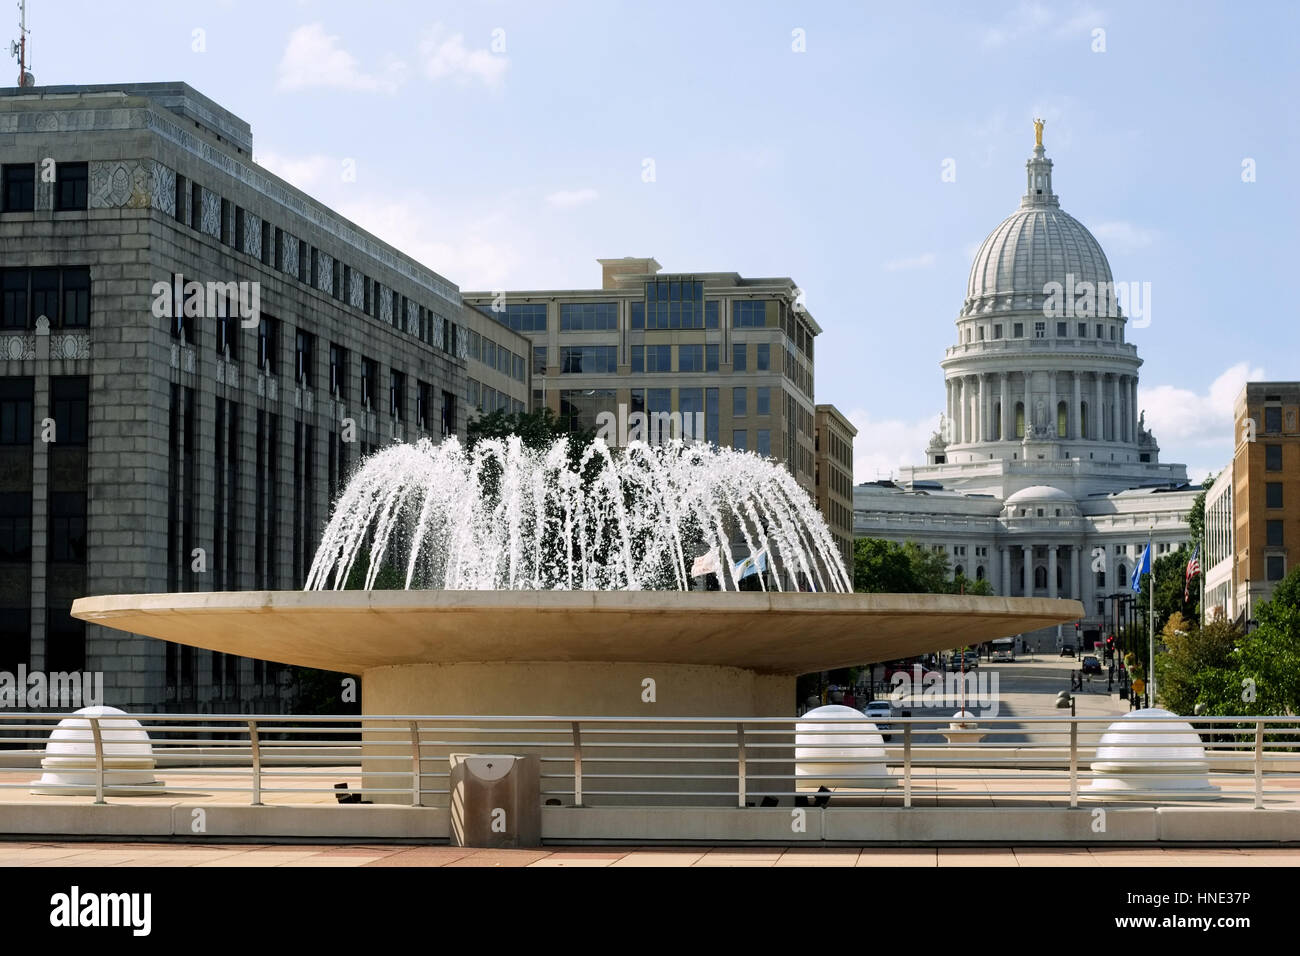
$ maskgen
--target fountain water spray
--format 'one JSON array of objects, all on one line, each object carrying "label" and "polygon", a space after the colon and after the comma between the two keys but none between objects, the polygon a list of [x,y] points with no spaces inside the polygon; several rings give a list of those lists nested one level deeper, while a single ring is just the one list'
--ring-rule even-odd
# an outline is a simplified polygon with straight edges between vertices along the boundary
[{"label": "fountain water spray", "polygon": [[564,438],[541,450],[529,449],[515,438],[482,440],[470,451],[454,439],[391,445],[362,462],[337,502],[308,575],[306,590],[373,588],[384,568],[401,576],[406,589],[505,590],[689,590],[692,559],[716,548],[720,588],[738,590],[741,576],[735,565],[747,555],[765,555],[776,589],[848,592],[853,587],[832,535],[810,497],[783,466],[753,454],[698,443],[632,444],[613,453],[599,437],[576,454]]}]

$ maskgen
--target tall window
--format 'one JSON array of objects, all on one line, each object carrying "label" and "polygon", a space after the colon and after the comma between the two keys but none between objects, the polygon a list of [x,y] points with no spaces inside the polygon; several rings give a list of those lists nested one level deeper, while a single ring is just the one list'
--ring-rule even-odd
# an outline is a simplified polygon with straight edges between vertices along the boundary
[{"label": "tall window", "polygon": [[760,371],[770,371],[770,345],[766,343],[761,343],[756,346],[756,369]]},{"label": "tall window", "polygon": [[644,327],[648,329],[698,329],[704,327],[705,313],[702,281],[663,278],[649,281],[646,286]]},{"label": "tall window", "polygon": [[1278,471],[1282,470],[1282,445],[1265,445],[1265,471]]},{"label": "tall window", "polygon": [[747,399],[748,389],[745,387],[735,387],[732,389],[733,395],[733,417],[745,417],[747,413]]},{"label": "tall window", "polygon": [[770,394],[771,390],[769,386],[756,387],[756,409],[755,414],[761,416],[771,414],[770,403]]},{"label": "tall window", "polygon": [[361,393],[361,404],[368,409],[373,408],[374,390],[378,381],[378,363],[374,360],[363,357],[362,362]]},{"label": "tall window", "polygon": [[75,210],[86,210],[87,204],[88,165],[84,162],[77,163],[58,163],[56,169],[55,208],[60,211]]},{"label": "tall window", "polygon": [[313,366],[314,336],[300,329],[296,331],[295,358],[295,372],[296,380],[301,386],[309,388],[313,386]]},{"label": "tall window", "polygon": [[1067,432],[1068,406],[1066,402],[1060,400],[1057,407],[1057,413],[1056,432],[1058,437],[1066,437]]},{"label": "tall window", "polygon": [[263,314],[259,321],[258,340],[258,368],[266,374],[277,375],[278,361],[278,322],[275,318]]},{"label": "tall window", "polygon": [[390,371],[390,415],[397,421],[403,421],[405,417],[405,375],[395,369]]},{"label": "tall window", "polygon": [[329,355],[330,369],[330,394],[342,401],[346,401],[348,397],[348,354],[346,349],[335,343],[331,343]]},{"label": "tall window", "polygon": [[560,305],[560,331],[611,331],[617,329],[617,304],[612,302],[605,303],[564,303]]},{"label": "tall window", "polygon": [[704,371],[704,346],[699,344],[678,346],[678,372],[697,372]]},{"label": "tall window", "polygon": [[732,324],[734,328],[758,328],[766,326],[766,300],[734,300],[732,304]]},{"label": "tall window", "polygon": [[747,370],[747,344],[741,342],[733,343],[733,371],[738,372],[742,372]]},{"label": "tall window", "polygon": [[3,212],[34,212],[35,165],[31,164],[5,164],[2,169],[3,189]]}]

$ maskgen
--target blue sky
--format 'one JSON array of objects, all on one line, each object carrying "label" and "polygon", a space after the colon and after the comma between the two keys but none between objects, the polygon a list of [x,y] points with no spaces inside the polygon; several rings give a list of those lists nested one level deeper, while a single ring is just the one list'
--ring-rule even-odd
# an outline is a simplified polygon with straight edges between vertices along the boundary
[{"label": "blue sky", "polygon": [[[28,0],[34,71],[42,84],[184,79],[253,125],[255,159],[467,289],[588,287],[599,284],[598,257],[655,255],[667,270],[791,276],[825,332],[818,340],[816,398],[844,409],[861,429],[855,449],[859,481],[917,461],[944,404],[941,353],[955,341],[954,322],[977,244],[1019,203],[1035,114],[1047,119],[1045,139],[1062,207],[1095,231],[1119,281],[1152,283],[1151,325],[1128,333],[1145,361],[1138,399],[1168,461],[1187,462],[1194,479],[1225,464],[1231,452],[1231,400],[1246,379],[1300,379],[1300,316],[1294,280],[1300,261],[1300,68],[1300,5],[1292,3],[1089,3],[529,2],[428,3],[224,2],[106,4]],[[946,159],[955,160],[955,182],[941,181]],[[1241,181],[1245,160],[1254,160],[1255,182]]]}]

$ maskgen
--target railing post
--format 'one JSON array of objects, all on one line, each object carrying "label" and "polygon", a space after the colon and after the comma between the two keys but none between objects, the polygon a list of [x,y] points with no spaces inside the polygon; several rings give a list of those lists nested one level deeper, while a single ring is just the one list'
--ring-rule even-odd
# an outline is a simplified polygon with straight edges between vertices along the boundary
[{"label": "railing post", "polygon": [[738,722],[736,726],[738,762],[738,808],[746,808],[747,785],[745,731],[743,722]]},{"label": "railing post", "polygon": [[904,807],[909,809],[912,805],[912,725],[910,721],[904,724]]},{"label": "railing post", "polygon": [[420,749],[419,726],[417,721],[410,721],[409,725],[411,737],[412,755],[412,806],[417,807],[421,806],[421,762]]},{"label": "railing post", "polygon": [[248,720],[248,725],[250,741],[252,766],[252,806],[262,806],[261,793],[261,758],[259,737],[257,725],[255,720]]},{"label": "railing post", "polygon": [[1263,734],[1264,726],[1263,721],[1257,721],[1255,732],[1254,760],[1255,794],[1254,809],[1264,809],[1263,792],[1263,774],[1262,770]]},{"label": "railing post", "polygon": [[1070,724],[1070,808],[1078,808],[1078,726],[1076,718],[1072,718]]},{"label": "railing post", "polygon": [[583,807],[582,753],[580,725],[579,721],[572,721],[571,728],[573,751],[574,779],[574,807]]},{"label": "railing post", "polygon": [[94,745],[96,766],[96,791],[95,804],[100,805],[105,804],[104,794],[105,784],[104,752],[102,734],[98,717],[92,716],[88,718],[90,723]]}]

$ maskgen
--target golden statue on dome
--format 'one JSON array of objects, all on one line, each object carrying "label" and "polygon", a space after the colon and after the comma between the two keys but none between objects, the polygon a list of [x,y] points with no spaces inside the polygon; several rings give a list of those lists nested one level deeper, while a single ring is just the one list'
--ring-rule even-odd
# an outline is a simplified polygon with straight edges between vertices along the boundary
[{"label": "golden statue on dome", "polygon": [[1041,148],[1043,145],[1042,137],[1045,120],[1036,117],[1033,121],[1035,132],[1035,144],[1037,148]]}]

